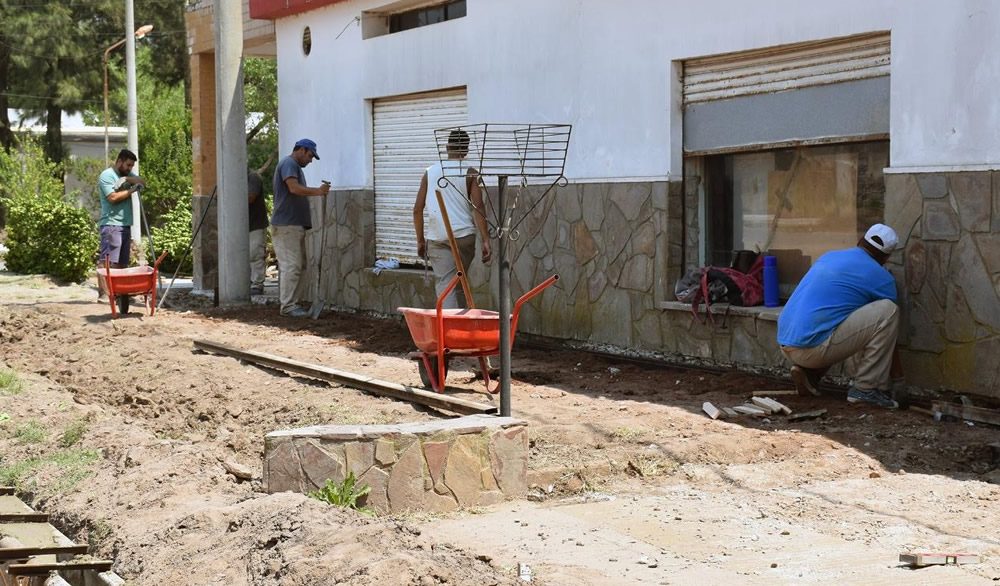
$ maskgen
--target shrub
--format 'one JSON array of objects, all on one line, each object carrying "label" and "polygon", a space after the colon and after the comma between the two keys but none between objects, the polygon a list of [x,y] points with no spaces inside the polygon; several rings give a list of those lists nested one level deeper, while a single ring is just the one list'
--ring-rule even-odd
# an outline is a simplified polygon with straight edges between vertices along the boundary
[{"label": "shrub", "polygon": [[48,274],[65,281],[82,282],[94,267],[94,256],[99,244],[99,238],[93,221],[87,211],[78,207],[64,195],[62,183],[55,179],[59,167],[47,160],[37,142],[25,137],[21,142],[21,152],[13,151],[9,153],[0,150],[0,194],[7,198],[7,234],[5,262],[9,270],[20,273],[37,274]]},{"label": "shrub", "polygon": [[[177,267],[190,242],[192,235],[192,215],[190,198],[185,198],[178,202],[175,207],[161,217],[163,227],[151,227],[156,254],[158,255],[165,251],[168,253],[160,267],[162,272],[173,272]],[[189,274],[193,271],[193,256],[189,253],[180,271]],[[155,259],[149,254],[149,262],[152,263]]]},{"label": "shrub", "polygon": [[355,510],[365,515],[374,516],[375,512],[368,508],[358,506],[357,500],[370,492],[371,487],[367,485],[357,486],[353,471],[340,483],[336,483],[331,479],[327,479],[324,487],[317,491],[310,492],[308,496],[334,505]]}]

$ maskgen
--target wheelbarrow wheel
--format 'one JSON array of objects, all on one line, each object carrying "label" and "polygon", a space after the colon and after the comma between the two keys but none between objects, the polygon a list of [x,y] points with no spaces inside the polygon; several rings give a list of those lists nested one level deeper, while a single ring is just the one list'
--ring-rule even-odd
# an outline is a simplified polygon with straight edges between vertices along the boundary
[{"label": "wheelbarrow wheel", "polygon": [[129,314],[130,299],[128,295],[117,295],[117,301],[118,309],[121,314]]},{"label": "wheelbarrow wheel", "polygon": [[[418,360],[418,370],[421,381],[425,388],[433,388],[430,376],[427,371],[423,360]],[[436,378],[438,367],[438,357],[434,356],[430,356],[428,359]],[[448,360],[445,363],[445,375],[447,376],[449,368]],[[441,386],[443,389],[443,381],[441,381]]]}]

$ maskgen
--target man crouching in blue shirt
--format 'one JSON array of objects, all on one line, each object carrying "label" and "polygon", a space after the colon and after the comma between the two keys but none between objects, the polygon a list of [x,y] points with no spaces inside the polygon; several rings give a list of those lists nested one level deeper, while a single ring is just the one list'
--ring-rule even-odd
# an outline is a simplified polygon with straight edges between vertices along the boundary
[{"label": "man crouching in blue shirt", "polygon": [[793,363],[791,375],[800,394],[807,392],[818,395],[816,385],[829,367],[842,361],[853,380],[848,393],[848,402],[866,402],[892,409],[899,405],[885,394],[891,387],[891,374],[900,319],[895,280],[883,266],[898,244],[897,234],[885,224],[874,224],[855,248],[828,252],[819,258],[798,285],[779,317],[777,339],[782,351]]}]

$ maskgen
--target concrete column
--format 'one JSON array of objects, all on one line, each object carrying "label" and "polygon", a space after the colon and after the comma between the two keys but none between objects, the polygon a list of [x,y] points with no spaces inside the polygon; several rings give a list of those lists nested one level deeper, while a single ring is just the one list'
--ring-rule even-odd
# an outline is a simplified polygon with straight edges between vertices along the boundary
[{"label": "concrete column", "polygon": [[243,84],[243,29],[242,2],[238,0],[216,0],[214,8],[215,54],[217,165],[219,248],[219,302],[223,305],[245,304],[249,302],[249,263],[247,177],[247,165]]},{"label": "concrete column", "polygon": [[[135,57],[135,28],[133,4],[133,0],[126,0],[125,22],[127,85],[127,111],[128,149],[138,155],[136,70]],[[139,194],[132,193],[131,202],[133,213],[133,224],[131,230],[131,240],[139,244],[141,236],[141,220]],[[139,161],[133,167],[133,172],[139,174]],[[139,259],[144,263],[146,259]]]}]

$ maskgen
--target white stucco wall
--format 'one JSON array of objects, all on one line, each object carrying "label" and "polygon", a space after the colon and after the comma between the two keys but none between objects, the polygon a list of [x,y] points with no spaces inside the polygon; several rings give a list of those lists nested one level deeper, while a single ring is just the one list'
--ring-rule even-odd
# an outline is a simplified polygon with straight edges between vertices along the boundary
[{"label": "white stucco wall", "polygon": [[[1000,26],[1000,3],[988,0],[841,0],[837,2],[803,2],[799,0],[707,0],[700,2],[649,0],[468,0],[468,17],[362,41],[360,26],[352,24],[335,40],[356,15],[390,3],[386,0],[352,0],[276,21],[282,152],[289,152],[295,140],[305,135],[317,140],[322,159],[306,170],[310,183],[329,177],[337,188],[371,187],[370,99],[461,86],[468,88],[469,122],[546,122],[575,124],[566,173],[572,181],[658,179],[680,174],[678,91],[673,60],[883,30],[892,32],[891,165],[895,168],[986,165],[1000,166],[1000,103],[994,92],[1000,85],[1000,56],[996,39]],[[308,58],[301,51],[301,31],[310,25],[314,47]]]}]

